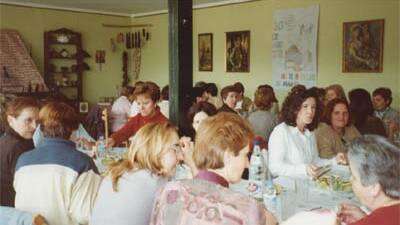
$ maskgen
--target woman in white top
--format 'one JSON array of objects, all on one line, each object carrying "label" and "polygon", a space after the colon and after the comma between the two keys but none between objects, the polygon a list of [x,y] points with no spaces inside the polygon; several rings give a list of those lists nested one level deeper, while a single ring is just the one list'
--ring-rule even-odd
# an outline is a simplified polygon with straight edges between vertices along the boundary
[{"label": "woman in white top", "polygon": [[319,107],[316,95],[313,91],[307,90],[299,90],[290,93],[283,103],[281,117],[282,123],[275,127],[270,137],[268,145],[269,151],[269,166],[273,175],[303,178],[309,176],[314,177],[318,174],[318,170],[320,166],[332,163],[345,162],[343,153],[339,153],[336,158],[329,160],[323,160],[318,157],[318,153],[316,141],[313,131],[317,126],[319,119]]},{"label": "woman in white top", "polygon": [[108,225],[112,224],[125,225],[148,225],[150,220],[150,215],[152,210],[154,197],[158,188],[167,181],[168,178],[175,174],[175,169],[179,160],[183,159],[179,146],[185,151],[194,146],[186,139],[180,142],[176,127],[166,122],[164,123],[151,123],[141,128],[135,136],[129,150],[127,158],[114,164],[110,167],[108,175],[105,177],[100,186],[96,202],[92,212],[90,223],[92,225]]},{"label": "woman in white top", "polygon": [[129,112],[131,107],[131,104],[127,96],[129,96],[133,90],[133,88],[131,87],[123,87],[121,91],[121,94],[119,98],[115,100],[112,106],[111,113],[111,128],[112,132],[114,132],[120,129],[127,121],[129,116]]}]

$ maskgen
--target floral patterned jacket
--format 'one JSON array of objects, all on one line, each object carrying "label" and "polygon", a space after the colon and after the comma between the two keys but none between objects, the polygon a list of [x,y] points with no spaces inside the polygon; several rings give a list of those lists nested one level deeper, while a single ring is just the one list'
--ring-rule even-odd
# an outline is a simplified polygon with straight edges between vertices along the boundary
[{"label": "floral patterned jacket", "polygon": [[216,181],[212,179],[202,179],[198,177],[192,180],[185,180],[170,182],[160,189],[156,196],[153,208],[150,225],[212,225],[218,224],[235,225],[264,225],[266,221],[263,207],[255,200],[240,193],[234,192]]}]

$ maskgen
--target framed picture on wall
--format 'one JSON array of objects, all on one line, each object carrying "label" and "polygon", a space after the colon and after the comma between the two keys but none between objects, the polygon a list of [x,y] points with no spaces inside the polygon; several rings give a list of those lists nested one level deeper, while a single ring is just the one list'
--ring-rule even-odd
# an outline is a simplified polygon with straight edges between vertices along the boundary
[{"label": "framed picture on wall", "polygon": [[226,63],[226,72],[250,72],[250,31],[238,31],[236,32],[226,32],[226,49],[225,53]]},{"label": "framed picture on wall", "polygon": [[204,33],[198,35],[198,59],[199,71],[212,71],[213,69],[213,37],[212,33]]},{"label": "framed picture on wall", "polygon": [[343,23],[343,44],[342,67],[342,71],[345,73],[355,73],[362,72],[381,73],[383,70],[383,52],[384,30],[384,22],[383,18],[378,20],[359,21],[351,22],[347,22]]}]

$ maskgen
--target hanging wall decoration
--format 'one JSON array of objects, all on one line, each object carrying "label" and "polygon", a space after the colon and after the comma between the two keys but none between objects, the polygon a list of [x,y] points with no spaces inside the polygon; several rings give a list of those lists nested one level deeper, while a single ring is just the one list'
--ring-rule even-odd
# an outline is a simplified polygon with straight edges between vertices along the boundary
[{"label": "hanging wall decoration", "polygon": [[143,29],[132,32],[132,44],[131,49],[133,49],[131,52],[131,65],[130,69],[133,79],[137,80],[139,76],[140,72],[141,62],[141,50],[145,47],[146,43],[150,40],[150,34],[148,30],[144,28]]},{"label": "hanging wall decoration", "polygon": [[117,46],[113,47],[116,43],[126,47],[124,48],[128,51],[123,52],[122,58],[123,64],[123,78],[122,80],[123,86],[128,84],[129,80],[128,75],[129,73],[135,81],[139,78],[141,63],[141,51],[146,45],[146,44],[150,39],[150,35],[149,28],[152,27],[152,24],[120,25],[104,24],[102,23],[103,27],[114,28],[131,28],[130,32],[122,33],[121,32],[116,34],[115,39],[111,41],[112,50]]},{"label": "hanging wall decoration", "polygon": [[123,74],[123,78],[122,85],[123,87],[128,85],[129,81],[128,74],[128,53],[125,51],[124,51],[122,56],[123,68],[122,67]]},{"label": "hanging wall decoration", "polygon": [[364,72],[381,73],[383,70],[383,54],[384,20],[380,19],[376,20],[349,22],[343,23],[343,44],[342,67],[343,73],[357,73]]},{"label": "hanging wall decoration", "polygon": [[102,68],[102,64],[105,63],[105,50],[97,50],[95,56],[96,63],[100,64],[99,65],[99,69],[101,72]]}]

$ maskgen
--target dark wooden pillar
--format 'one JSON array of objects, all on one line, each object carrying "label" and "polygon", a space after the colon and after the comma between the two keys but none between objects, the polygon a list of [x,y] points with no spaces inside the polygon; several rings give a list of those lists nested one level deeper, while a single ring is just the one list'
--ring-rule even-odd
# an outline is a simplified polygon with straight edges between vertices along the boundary
[{"label": "dark wooden pillar", "polygon": [[193,82],[193,57],[192,16],[192,0],[168,0],[169,18],[169,97],[170,110],[169,119],[179,127],[181,133],[188,135],[189,133],[191,124],[188,124],[186,117],[187,110],[190,106],[190,102],[189,97]]}]

